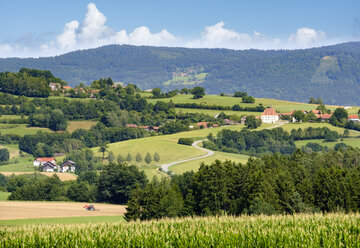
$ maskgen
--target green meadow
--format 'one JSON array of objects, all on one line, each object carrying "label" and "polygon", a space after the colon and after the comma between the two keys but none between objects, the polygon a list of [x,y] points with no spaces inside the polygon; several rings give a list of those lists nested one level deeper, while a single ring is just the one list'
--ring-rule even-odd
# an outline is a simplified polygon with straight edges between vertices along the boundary
[{"label": "green meadow", "polygon": [[47,128],[31,127],[27,127],[27,124],[0,124],[0,132],[2,135],[7,134],[16,134],[22,136],[29,134],[35,134],[39,131],[48,132],[52,132],[51,130]]},{"label": "green meadow", "polygon": [[11,193],[9,192],[4,192],[0,191],[0,201],[7,201],[7,199]]},{"label": "green meadow", "polygon": [[[337,131],[338,133],[342,135],[343,134],[345,129],[343,128],[334,126],[328,123],[289,123],[281,126],[281,128],[288,132],[291,132],[292,129],[296,129],[300,128],[304,130],[304,129],[309,127],[316,128],[326,127],[333,131]],[[349,130],[350,136],[355,137],[356,137],[360,136],[360,132],[353,130]]]},{"label": "green meadow", "polygon": [[263,113],[261,112],[251,112],[241,111],[223,110],[218,110],[200,109],[182,108],[176,108],[176,112],[179,113],[199,113],[206,114],[212,116],[214,116],[223,112],[227,115],[236,115],[240,116],[244,115],[248,116],[250,115],[259,116]]},{"label": "green meadow", "polygon": [[[241,98],[225,96],[211,95],[206,95],[202,98],[198,99],[193,99],[191,94],[186,95],[177,95],[171,98],[155,99],[146,99],[150,102],[155,104],[158,101],[163,101],[167,102],[172,101],[175,103],[193,103],[209,105],[213,105],[232,106],[238,103],[240,106],[247,107],[245,106],[252,107],[256,106],[262,103],[266,107],[270,107],[270,106],[274,108],[278,111],[282,113],[286,112],[290,112],[294,110],[311,110],[316,109],[318,105],[314,104],[300,103],[273,99],[261,98],[256,98],[255,103],[242,103]],[[335,106],[327,106],[333,110],[337,107]]]},{"label": "green meadow", "polygon": [[337,140],[339,141],[331,142],[324,142],[324,139],[303,140],[295,141],[296,146],[300,148],[304,146],[308,143],[312,142],[313,143],[317,143],[323,146],[327,146],[329,148],[333,148],[336,144],[341,143],[345,143],[346,145],[358,148],[360,148],[360,139],[358,138],[344,138],[342,139]]}]

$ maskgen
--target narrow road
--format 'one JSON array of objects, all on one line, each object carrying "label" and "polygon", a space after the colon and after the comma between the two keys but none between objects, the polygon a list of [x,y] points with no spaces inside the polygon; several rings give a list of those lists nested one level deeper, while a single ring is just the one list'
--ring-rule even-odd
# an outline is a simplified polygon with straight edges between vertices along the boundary
[{"label": "narrow road", "polygon": [[205,158],[213,155],[214,153],[215,152],[201,147],[197,145],[200,143],[207,140],[208,139],[204,139],[204,140],[195,141],[192,145],[194,147],[203,151],[207,152],[207,154],[201,156],[188,159],[183,160],[170,163],[162,165],[161,166],[161,167],[164,172],[168,172],[169,171],[168,168],[173,165],[177,164],[194,160]]},{"label": "narrow road", "polygon": [[[200,143],[207,140],[208,139],[202,139],[204,140],[195,141],[192,145],[194,148],[199,149],[208,153],[205,155],[188,159],[183,160],[161,165],[162,170],[167,173],[169,171],[169,167],[173,165],[185,162],[191,161],[208,157],[214,155],[214,151],[209,150],[201,147],[197,145]],[[271,129],[279,127],[286,123],[283,122],[278,124],[277,125],[266,128],[267,129]]]}]

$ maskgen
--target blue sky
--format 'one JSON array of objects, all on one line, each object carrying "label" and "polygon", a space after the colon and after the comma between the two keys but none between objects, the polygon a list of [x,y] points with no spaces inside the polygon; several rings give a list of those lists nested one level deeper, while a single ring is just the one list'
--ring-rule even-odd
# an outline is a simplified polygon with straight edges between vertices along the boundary
[{"label": "blue sky", "polygon": [[350,41],[356,41],[360,39],[360,0],[314,0],[310,1],[306,0],[299,1],[291,0],[261,0],[243,1],[225,0],[221,1],[203,0],[182,1],[116,0],[89,1],[79,0],[45,1],[13,0],[11,1],[0,1],[1,14],[0,19],[1,30],[0,35],[0,57],[8,57],[17,56],[22,57],[55,55],[79,49],[91,48],[109,44],[119,44],[198,47],[216,47],[236,49],[292,49],[312,47]]}]

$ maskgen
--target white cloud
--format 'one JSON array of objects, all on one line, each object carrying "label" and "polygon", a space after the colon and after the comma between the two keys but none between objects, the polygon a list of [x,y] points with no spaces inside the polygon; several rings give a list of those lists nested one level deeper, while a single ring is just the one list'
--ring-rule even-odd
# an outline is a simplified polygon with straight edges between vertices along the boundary
[{"label": "white cloud", "polygon": [[225,23],[221,21],[211,26],[206,26],[201,34],[200,38],[187,42],[183,41],[165,29],[157,33],[152,33],[148,27],[144,26],[138,27],[128,34],[126,30],[115,31],[106,25],[107,17],[99,11],[94,3],[90,3],[87,7],[87,11],[84,19],[82,22],[75,20],[69,22],[65,24],[62,32],[49,42],[45,42],[43,38],[30,35],[26,35],[14,43],[0,44],[0,57],[12,57],[16,56],[21,57],[35,57],[56,55],[80,49],[94,48],[105,45],[114,44],[144,45],[163,46],[180,46],[202,48],[215,48],[248,49],[252,48],[259,49],[290,49],[311,47],[325,44],[330,41],[328,35],[321,31],[306,27],[299,28],[295,33],[289,35],[288,39],[270,38],[257,31],[250,33],[244,33],[229,29],[225,27]]},{"label": "white cloud", "polygon": [[298,47],[302,48],[303,47],[308,47],[310,46],[317,45],[324,41],[328,38],[326,34],[322,31],[309,28],[305,27],[297,29],[296,33],[290,35],[288,41],[291,43],[295,43]]}]

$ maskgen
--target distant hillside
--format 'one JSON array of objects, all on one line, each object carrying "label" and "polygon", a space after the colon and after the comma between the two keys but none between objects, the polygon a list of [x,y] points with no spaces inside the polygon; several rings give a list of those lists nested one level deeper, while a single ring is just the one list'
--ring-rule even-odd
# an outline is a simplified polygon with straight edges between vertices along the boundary
[{"label": "distant hillside", "polygon": [[59,56],[35,59],[22,59],[16,58],[0,59],[0,71],[17,71],[22,67],[50,70],[54,75],[74,85],[83,82],[90,82],[101,77],[112,77],[114,81],[133,83],[144,89],[158,87],[167,90],[198,85],[205,87],[208,93],[231,93],[237,90],[245,91],[256,97],[263,97],[306,102],[311,97],[321,97],[326,104],[349,105],[360,105],[360,42],[352,42],[331,46],[300,50],[283,50],[275,51],[249,50],[207,49],[174,48],[119,45],[113,45],[92,49],[73,52]]}]

